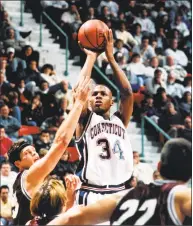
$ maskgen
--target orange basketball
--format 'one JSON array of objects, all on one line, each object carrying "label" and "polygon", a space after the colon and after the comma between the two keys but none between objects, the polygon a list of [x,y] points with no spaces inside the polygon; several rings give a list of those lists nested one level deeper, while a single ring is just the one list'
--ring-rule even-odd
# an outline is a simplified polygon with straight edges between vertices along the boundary
[{"label": "orange basketball", "polygon": [[104,33],[109,29],[105,23],[99,20],[93,19],[95,20],[89,20],[84,23],[80,28],[78,34],[78,39],[83,47],[89,49],[93,51],[99,51],[104,50],[105,46],[105,38]]}]

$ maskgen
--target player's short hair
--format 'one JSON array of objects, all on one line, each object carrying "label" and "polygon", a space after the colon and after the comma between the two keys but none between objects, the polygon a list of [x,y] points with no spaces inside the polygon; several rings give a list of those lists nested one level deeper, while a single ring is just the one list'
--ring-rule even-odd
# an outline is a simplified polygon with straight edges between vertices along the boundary
[{"label": "player's short hair", "polygon": [[191,143],[183,138],[174,138],[176,139],[172,139],[167,142],[166,143],[162,149],[161,156],[161,162],[160,173],[163,177],[168,179],[175,180],[187,181],[191,178],[192,174],[192,148]]},{"label": "player's short hair", "polygon": [[20,160],[20,153],[22,152],[23,148],[28,147],[26,146],[30,146],[32,145],[23,139],[20,139],[12,145],[8,152],[9,162],[13,164],[15,163],[13,162]]},{"label": "player's short hair", "polygon": [[96,84],[94,88],[94,89],[98,86],[102,86],[108,89],[111,94],[112,94],[112,92],[108,86],[101,84]]}]

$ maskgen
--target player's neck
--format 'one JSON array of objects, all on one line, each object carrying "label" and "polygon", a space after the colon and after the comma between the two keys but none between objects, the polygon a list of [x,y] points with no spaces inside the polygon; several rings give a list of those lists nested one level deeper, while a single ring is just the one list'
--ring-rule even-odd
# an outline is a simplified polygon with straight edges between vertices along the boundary
[{"label": "player's neck", "polygon": [[110,120],[110,111],[107,112],[100,115],[106,120]]}]

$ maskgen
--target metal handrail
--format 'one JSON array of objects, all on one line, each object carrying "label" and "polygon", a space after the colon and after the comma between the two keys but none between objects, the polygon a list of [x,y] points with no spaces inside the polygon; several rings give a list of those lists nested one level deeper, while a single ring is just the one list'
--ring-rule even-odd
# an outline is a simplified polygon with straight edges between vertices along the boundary
[{"label": "metal handrail", "polygon": [[68,48],[69,50],[68,42],[69,44],[68,40],[68,36],[67,35],[55,22],[45,11],[43,11],[40,16],[40,38],[39,45],[41,48],[42,44],[42,21],[43,15],[52,23],[65,38],[66,44],[66,50],[65,48],[66,54],[65,54],[66,56],[65,61],[66,69],[64,73],[64,75],[66,75],[67,77],[68,73]]},{"label": "metal handrail", "polygon": [[22,26],[24,26],[23,18],[24,8],[24,0],[20,0],[20,21],[19,25]]},{"label": "metal handrail", "polygon": [[145,128],[144,130],[145,124],[145,120],[149,123],[157,130],[167,139],[168,139],[168,140],[172,138],[162,129],[150,118],[146,116],[143,116],[141,119],[141,146],[142,144],[141,149],[141,157],[144,157],[145,156],[144,145],[144,136]]},{"label": "metal handrail", "polygon": [[117,111],[119,108],[120,94],[120,92],[118,88],[114,83],[113,85],[113,82],[109,80],[109,78],[100,70],[98,66],[94,65],[94,69],[98,72],[101,77],[103,77],[103,78],[110,86],[116,90],[117,102]]}]

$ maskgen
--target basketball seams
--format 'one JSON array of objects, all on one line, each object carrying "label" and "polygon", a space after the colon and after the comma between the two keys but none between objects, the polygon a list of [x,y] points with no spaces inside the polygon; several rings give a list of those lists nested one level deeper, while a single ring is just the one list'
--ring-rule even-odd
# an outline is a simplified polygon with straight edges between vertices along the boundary
[{"label": "basketball seams", "polygon": [[95,50],[98,48],[94,46],[90,41],[86,33],[85,28],[84,29],[84,34],[87,40],[90,44],[90,45],[94,47]]}]

